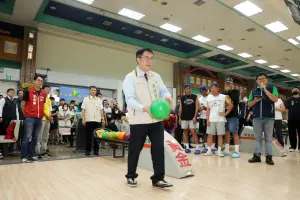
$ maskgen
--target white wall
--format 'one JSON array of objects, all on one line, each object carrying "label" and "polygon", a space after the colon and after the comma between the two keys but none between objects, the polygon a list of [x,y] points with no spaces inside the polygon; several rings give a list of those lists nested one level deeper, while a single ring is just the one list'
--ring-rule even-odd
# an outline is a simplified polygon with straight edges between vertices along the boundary
[{"label": "white wall", "polygon": [[11,81],[20,81],[20,69],[4,68],[1,67],[0,72],[0,80],[6,80],[6,75],[10,75],[11,77]]},{"label": "white wall", "polygon": [[[136,66],[135,53],[131,51],[131,53],[115,49],[105,47],[99,44],[91,44],[87,42],[77,40],[58,36],[42,32],[39,32],[38,36],[37,53],[37,68],[42,68],[44,69],[49,68],[53,71],[69,73],[87,75],[97,77],[97,80],[101,82],[101,88],[109,88],[114,85],[111,81],[107,81],[108,79],[117,80],[123,80],[126,74],[133,70]],[[173,87],[173,62],[164,60],[156,59],[153,65],[153,70],[159,73],[162,77],[167,87]],[[72,82],[78,81],[81,85],[84,84],[88,85],[96,81],[94,78],[86,82],[86,80],[81,80],[81,77],[78,75],[76,79]]]}]

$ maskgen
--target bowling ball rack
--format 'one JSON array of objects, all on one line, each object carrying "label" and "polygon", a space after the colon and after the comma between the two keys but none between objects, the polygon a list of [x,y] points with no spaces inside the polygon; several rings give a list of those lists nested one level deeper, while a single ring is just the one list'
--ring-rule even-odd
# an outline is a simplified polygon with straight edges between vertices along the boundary
[{"label": "bowling ball rack", "polygon": [[[93,133],[94,137],[94,140],[99,143],[103,141],[103,142],[107,142],[107,143],[112,145],[113,151],[113,157],[116,158],[121,158],[125,156],[125,149],[128,147],[129,143],[128,141],[124,141],[108,139],[99,138],[96,132],[98,130],[103,130],[111,132],[110,131],[112,130],[107,129],[103,129],[99,128],[101,129],[95,129]],[[117,155],[117,149],[119,149],[118,146],[121,146],[122,153]]]}]

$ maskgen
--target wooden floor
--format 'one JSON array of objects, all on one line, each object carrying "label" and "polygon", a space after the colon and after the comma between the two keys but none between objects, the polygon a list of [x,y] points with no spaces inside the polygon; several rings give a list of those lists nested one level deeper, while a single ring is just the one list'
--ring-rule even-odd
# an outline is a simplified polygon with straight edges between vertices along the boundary
[{"label": "wooden floor", "polygon": [[115,159],[111,157],[84,158],[67,160],[40,162],[29,164],[24,164],[4,165],[0,166],[0,200],[7,200],[103,200],[133,200],[131,199],[152,200],[194,200],[198,199],[211,200],[247,200],[280,200],[284,199],[291,200],[300,200],[300,153],[294,153],[289,153],[288,157],[282,158],[274,158],[275,166],[268,166],[263,162],[259,164],[248,164],[247,159],[252,156],[249,154],[241,154],[241,159],[233,159],[229,157],[221,158],[215,156],[209,157],[189,155],[195,172],[195,177],[180,179],[175,179],[167,177],[166,180],[171,182],[175,185],[172,189],[164,190],[153,188],[149,178],[152,174],[150,171],[139,169],[138,188],[129,188],[126,184],[124,176],[126,172],[126,159]]}]

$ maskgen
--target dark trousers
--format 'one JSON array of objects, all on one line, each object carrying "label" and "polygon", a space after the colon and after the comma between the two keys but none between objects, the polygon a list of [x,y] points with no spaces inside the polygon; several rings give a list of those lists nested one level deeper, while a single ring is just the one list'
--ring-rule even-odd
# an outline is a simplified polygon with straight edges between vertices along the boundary
[{"label": "dark trousers", "polygon": [[12,119],[7,119],[3,118],[3,120],[0,124],[0,135],[6,135],[6,130],[10,124],[11,120]]},{"label": "dark trousers", "polygon": [[93,140],[94,146],[94,153],[98,153],[99,151],[99,144],[95,139],[94,141],[93,133],[95,129],[100,128],[101,128],[101,123],[97,122],[86,122],[86,153],[90,153],[91,151],[91,145]]},{"label": "dark trousers", "polygon": [[278,141],[281,145],[283,148],[284,146],[284,145],[282,133],[282,125],[283,127],[282,122],[282,120],[275,120],[274,125],[274,137],[275,135]]},{"label": "dark trousers", "polygon": [[291,148],[296,149],[297,147],[297,138],[296,134],[298,133],[298,139],[299,143],[298,145],[298,149],[300,149],[300,120],[288,120],[288,124],[289,136]]},{"label": "dark trousers", "polygon": [[176,139],[179,144],[182,144],[183,132],[183,131],[180,127],[178,128],[179,127],[175,128],[174,134],[174,138]]},{"label": "dark trousers", "polygon": [[239,121],[239,128],[238,135],[240,136],[242,132],[242,128],[247,125],[247,120],[242,118],[240,118]]},{"label": "dark trousers", "polygon": [[42,123],[42,119],[40,118],[26,118],[24,121],[24,132],[21,149],[21,158],[33,157],[35,154],[35,147],[36,149],[38,135],[40,134],[40,131]]},{"label": "dark trousers", "polygon": [[129,142],[128,165],[128,172],[125,178],[137,178],[138,174],[136,173],[140,152],[143,148],[147,135],[151,142],[151,153],[154,171],[154,175],[151,177],[152,183],[156,183],[164,179],[165,171],[164,147],[164,127],[162,122],[157,122],[159,123],[147,124],[130,125],[130,138]]}]

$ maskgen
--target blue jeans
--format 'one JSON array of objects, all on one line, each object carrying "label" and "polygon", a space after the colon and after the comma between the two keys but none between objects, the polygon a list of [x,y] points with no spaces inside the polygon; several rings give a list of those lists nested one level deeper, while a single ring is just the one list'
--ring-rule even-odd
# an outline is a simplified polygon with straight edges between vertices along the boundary
[{"label": "blue jeans", "polygon": [[42,123],[42,119],[38,118],[26,118],[24,121],[24,132],[21,149],[21,158],[33,157],[35,154],[35,147],[36,149],[38,135],[40,134],[40,131]]},{"label": "blue jeans", "polygon": [[266,155],[272,155],[272,138],[273,134],[274,122],[276,120],[270,119],[254,119],[253,122],[253,128],[255,135],[256,139],[255,146],[255,154],[258,156],[262,155],[261,154],[262,142],[262,138],[264,132],[265,142],[265,151]]}]

